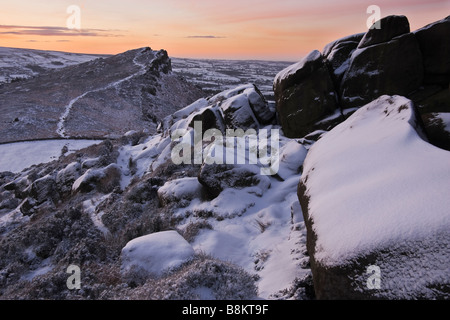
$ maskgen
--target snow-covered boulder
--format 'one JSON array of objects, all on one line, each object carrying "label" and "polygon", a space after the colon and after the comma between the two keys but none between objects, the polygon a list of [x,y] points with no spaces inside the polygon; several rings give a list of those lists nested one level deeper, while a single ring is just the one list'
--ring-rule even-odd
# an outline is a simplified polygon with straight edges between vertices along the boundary
[{"label": "snow-covered boulder", "polygon": [[222,101],[218,100],[220,104],[220,107],[226,127],[230,129],[241,129],[246,130],[250,128],[255,129],[259,128],[260,125],[258,120],[251,105],[252,101],[260,109],[264,109],[264,107],[259,107],[258,104],[263,104],[268,111],[269,108],[263,97],[257,94],[253,85],[243,85],[237,92],[233,91],[234,95]]},{"label": "snow-covered boulder", "polygon": [[269,123],[275,116],[275,111],[269,107],[268,103],[259,89],[254,84],[253,87],[248,88],[243,92],[247,95],[248,102],[253,112],[257,119],[261,124],[265,124]]},{"label": "snow-covered boulder", "polygon": [[121,252],[121,271],[125,274],[129,272],[143,272],[153,276],[161,276],[163,273],[179,266],[193,257],[195,252],[191,245],[177,232],[172,230],[154,233],[136,238],[128,242]]},{"label": "snow-covered boulder", "polygon": [[20,198],[24,198],[28,195],[29,187],[30,183],[31,183],[30,179],[27,174],[26,176],[21,176],[17,178],[10,182],[3,185],[3,188],[8,191],[13,191],[15,195],[15,197]]},{"label": "snow-covered boulder", "polygon": [[157,193],[160,201],[164,206],[170,203],[175,202],[182,206],[183,205],[196,198],[201,198],[203,193],[203,187],[198,181],[197,177],[187,177],[183,178],[167,181],[163,186],[159,188]]},{"label": "snow-covered boulder", "polygon": [[291,140],[281,147],[279,156],[274,166],[279,168],[278,169],[277,175],[284,180],[288,179],[293,176],[299,173],[304,160],[307,154],[307,149],[303,145],[299,143],[294,140]]},{"label": "snow-covered boulder", "polygon": [[304,169],[298,190],[298,194],[307,228],[307,245],[310,256],[316,295],[318,299],[359,299],[376,298],[399,299],[421,299],[449,298],[450,275],[450,210],[450,198],[447,193],[450,188],[450,152],[438,148],[423,140],[412,101],[400,96],[383,96],[358,110],[348,119],[326,134],[311,147],[304,163]]},{"label": "snow-covered boulder", "polygon": [[207,130],[212,129],[217,129],[221,131],[219,132],[225,133],[225,125],[223,117],[221,112],[220,112],[218,107],[209,107],[196,114],[195,115],[190,122],[189,127],[194,128],[197,121],[201,122],[202,128],[202,134],[204,134]]},{"label": "snow-covered boulder", "polygon": [[359,43],[362,38],[365,34],[364,31],[363,33],[359,33],[343,37],[333,41],[329,43],[323,48],[322,53],[325,58],[329,58],[328,57],[332,52],[335,49],[342,43],[353,42],[357,44]]},{"label": "snow-covered boulder", "polygon": [[280,123],[286,136],[292,138],[300,138],[312,131],[315,124],[327,115],[332,114],[337,108],[337,97],[332,80],[328,71],[323,55],[319,51],[314,50],[298,63],[292,65],[278,73],[274,80],[274,90],[277,110]]},{"label": "snow-covered boulder", "polygon": [[95,189],[103,193],[107,193],[111,192],[114,188],[120,185],[121,172],[120,167],[116,164],[111,164],[106,167],[97,169],[93,168],[89,169],[74,182],[72,186],[72,193],[81,192],[89,192]]},{"label": "snow-covered boulder", "polygon": [[2,213],[1,210],[4,209],[12,209],[16,208],[19,204],[20,203],[18,198],[15,198],[13,193],[9,191],[3,191],[5,192],[0,192],[0,214]]}]

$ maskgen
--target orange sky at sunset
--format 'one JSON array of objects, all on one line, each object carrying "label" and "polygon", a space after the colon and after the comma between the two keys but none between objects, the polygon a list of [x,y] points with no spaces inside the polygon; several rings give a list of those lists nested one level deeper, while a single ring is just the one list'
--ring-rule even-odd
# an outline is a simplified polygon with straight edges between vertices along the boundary
[{"label": "orange sky at sunset", "polygon": [[[367,30],[366,22],[373,13],[367,13],[368,5],[378,5],[382,17],[393,14],[402,14],[408,17],[412,30],[450,15],[450,0],[419,0],[381,1],[349,0],[335,1],[313,0],[302,1],[296,0],[220,0],[197,1],[193,0],[131,0],[127,1],[111,0],[45,0],[26,0],[20,1],[0,0],[0,46],[88,53],[102,53],[113,54],[148,45],[153,49],[166,49],[171,57],[280,60],[296,61],[313,49],[322,50],[327,43],[341,37]],[[66,11],[70,5],[78,6],[80,10],[80,29],[69,30],[67,22],[73,16]]]}]

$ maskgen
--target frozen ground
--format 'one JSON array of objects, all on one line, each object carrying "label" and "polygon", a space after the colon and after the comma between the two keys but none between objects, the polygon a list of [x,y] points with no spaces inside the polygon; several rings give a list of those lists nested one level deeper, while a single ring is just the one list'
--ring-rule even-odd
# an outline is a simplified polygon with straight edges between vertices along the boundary
[{"label": "frozen ground", "polygon": [[6,171],[19,172],[32,165],[49,162],[57,159],[61,156],[63,147],[67,147],[66,155],[81,149],[100,142],[99,140],[42,140],[40,141],[30,141],[4,144],[0,144],[0,172]]}]

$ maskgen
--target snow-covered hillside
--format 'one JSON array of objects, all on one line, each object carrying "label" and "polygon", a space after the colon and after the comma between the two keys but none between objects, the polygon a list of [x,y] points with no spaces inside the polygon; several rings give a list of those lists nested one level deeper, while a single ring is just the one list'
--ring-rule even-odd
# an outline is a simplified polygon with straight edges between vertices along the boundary
[{"label": "snow-covered hillside", "polygon": [[[306,250],[306,232],[296,191],[307,149],[296,140],[277,135],[280,139],[266,141],[267,151],[280,156],[275,159],[258,157],[258,163],[216,165],[205,160],[214,153],[206,141],[200,148],[203,156],[200,163],[174,163],[172,152],[179,141],[172,135],[182,129],[184,138],[194,133],[193,120],[211,128],[236,129],[244,123],[260,132],[276,133],[280,128],[274,124],[273,111],[254,85],[248,84],[221,93],[207,99],[203,98],[163,120],[159,134],[132,130],[117,140],[103,142],[64,156],[50,163],[37,165],[16,174],[3,172],[0,183],[0,226],[3,248],[15,247],[7,251],[0,249],[2,276],[0,283],[9,283],[0,288],[3,297],[32,296],[41,294],[40,281],[56,282],[52,278],[60,276],[67,263],[79,265],[83,274],[92,276],[98,272],[113,273],[122,284],[104,287],[104,280],[84,280],[84,291],[71,291],[64,287],[56,288],[48,297],[86,297],[87,292],[97,290],[94,298],[151,298],[268,299],[306,299],[312,297],[310,272]],[[24,252],[29,256],[13,276],[8,269]],[[274,160],[275,175],[262,175],[268,159]],[[246,136],[230,138],[239,146],[245,144]],[[160,264],[145,264],[153,259],[161,260]],[[20,287],[25,284],[30,289],[26,294]],[[41,219],[39,224],[31,223],[35,218]],[[249,145],[243,150],[250,155]],[[29,236],[35,240],[23,242]],[[197,280],[199,270],[205,270]],[[209,117],[215,114],[215,123]]]},{"label": "snow-covered hillside", "polygon": [[165,50],[154,51],[147,47],[128,51],[117,55],[92,60],[43,73],[35,77],[12,83],[6,83],[0,86],[0,109],[2,113],[0,131],[0,142],[11,142],[40,139],[67,138],[101,139],[119,137],[129,130],[146,129],[155,132],[158,121],[205,94],[200,89],[177,76],[171,72],[171,62]]},{"label": "snow-covered hillside", "polygon": [[50,51],[28,49],[16,48],[0,47],[0,83],[7,83],[12,81],[24,79],[38,75],[49,70],[58,69],[68,66],[90,61],[101,57],[105,57],[108,55],[79,54],[66,52]]}]

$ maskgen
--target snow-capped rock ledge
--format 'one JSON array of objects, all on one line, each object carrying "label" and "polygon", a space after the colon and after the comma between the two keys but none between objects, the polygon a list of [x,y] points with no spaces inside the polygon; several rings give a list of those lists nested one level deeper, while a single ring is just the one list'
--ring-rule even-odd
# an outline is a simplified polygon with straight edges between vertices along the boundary
[{"label": "snow-capped rock ledge", "polygon": [[[322,137],[309,151],[304,164],[304,171],[299,186],[298,193],[308,231],[308,249],[310,254],[316,295],[318,299],[374,298],[403,299],[438,298],[449,297],[450,253],[449,249],[450,237],[450,198],[447,193],[450,188],[450,152],[437,148],[422,139],[413,103],[402,96],[382,96],[357,111],[347,120]],[[379,273],[367,271],[373,264]],[[374,278],[379,278],[379,285],[374,286]]]}]

